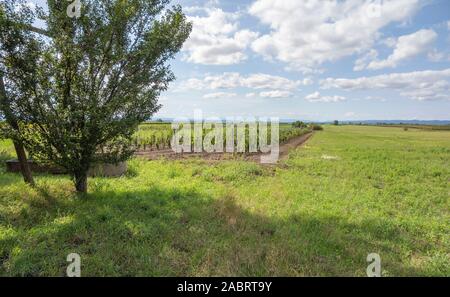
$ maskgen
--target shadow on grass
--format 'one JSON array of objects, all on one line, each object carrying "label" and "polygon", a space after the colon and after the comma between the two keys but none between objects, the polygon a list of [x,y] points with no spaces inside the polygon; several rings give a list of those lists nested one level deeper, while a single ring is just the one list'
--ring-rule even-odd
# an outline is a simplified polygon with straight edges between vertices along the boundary
[{"label": "shadow on grass", "polygon": [[[0,187],[5,187],[12,184],[17,183],[17,181],[22,177],[15,174],[4,173],[4,170],[3,172],[1,168],[0,170]],[[1,167],[1,163],[0,165]]]},{"label": "shadow on grass", "polygon": [[269,217],[243,209],[232,194],[217,199],[190,188],[181,190],[152,186],[146,191],[109,192],[105,190],[99,190],[84,199],[61,199],[42,189],[38,199],[29,199],[20,212],[13,212],[0,208],[1,229],[0,244],[0,275],[27,276],[64,276],[67,265],[66,256],[73,252],[81,254],[83,276],[240,276],[365,275],[367,254],[377,251],[382,257],[383,269],[393,275],[418,275],[426,273],[409,265],[399,252],[398,246],[406,246],[424,253],[430,246],[417,240],[414,235],[384,220],[377,221],[367,220],[357,225],[347,223],[336,217],[316,217],[298,215],[284,218]]},{"label": "shadow on grass", "polygon": [[8,152],[4,150],[0,149],[0,176],[1,174],[0,183],[0,187],[9,185],[16,182],[17,180],[17,175],[13,174],[7,174],[6,171],[6,161],[13,159],[13,156]]}]

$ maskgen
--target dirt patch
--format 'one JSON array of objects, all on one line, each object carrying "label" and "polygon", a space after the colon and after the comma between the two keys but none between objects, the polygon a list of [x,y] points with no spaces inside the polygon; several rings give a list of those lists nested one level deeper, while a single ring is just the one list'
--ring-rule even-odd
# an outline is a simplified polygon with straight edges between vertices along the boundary
[{"label": "dirt patch", "polygon": [[302,136],[294,138],[290,140],[286,143],[280,146],[280,159],[286,159],[290,151],[296,148],[304,145],[314,134],[314,132],[312,132]]},{"label": "dirt patch", "polygon": [[[212,162],[227,160],[237,160],[254,161],[259,163],[261,158],[265,154],[259,153],[208,153],[204,152],[200,153],[176,153],[169,149],[163,149],[165,150],[141,151],[136,151],[135,156],[151,160],[167,159],[172,160],[195,159],[199,159]],[[280,160],[286,159],[290,151],[304,144],[315,134],[312,132],[307,134],[294,138],[285,143],[280,146]]]}]

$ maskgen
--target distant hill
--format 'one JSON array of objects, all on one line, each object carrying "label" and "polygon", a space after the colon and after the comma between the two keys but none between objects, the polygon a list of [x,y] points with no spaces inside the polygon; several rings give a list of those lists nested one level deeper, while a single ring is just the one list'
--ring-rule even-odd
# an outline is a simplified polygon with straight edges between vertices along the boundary
[{"label": "distant hill", "polygon": [[[394,125],[402,124],[415,125],[432,125],[441,126],[450,125],[450,120],[363,120],[359,121],[339,121],[340,124],[354,124],[375,125],[379,125],[383,124]],[[312,122],[320,124],[332,124],[333,121],[303,121],[307,123]],[[297,121],[293,119],[284,119],[280,122],[287,123],[291,123]]]},{"label": "distant hill", "polygon": [[[376,125],[387,124],[392,125],[404,124],[413,125],[432,125],[441,126],[450,125],[450,120],[362,120],[360,121],[338,121],[342,124],[353,124]],[[171,123],[174,119],[172,118],[157,118],[148,122],[155,122],[162,121]],[[320,124],[332,124],[334,121],[316,121],[304,120],[305,123],[312,123],[312,122]],[[281,119],[280,122],[285,123],[292,123],[300,119]]]},{"label": "distant hill", "polygon": [[417,125],[432,125],[441,126],[450,125],[450,120],[441,121],[433,120],[368,120],[364,121],[345,121],[341,123],[359,124],[359,123],[372,125],[383,124],[396,125],[400,124]]}]

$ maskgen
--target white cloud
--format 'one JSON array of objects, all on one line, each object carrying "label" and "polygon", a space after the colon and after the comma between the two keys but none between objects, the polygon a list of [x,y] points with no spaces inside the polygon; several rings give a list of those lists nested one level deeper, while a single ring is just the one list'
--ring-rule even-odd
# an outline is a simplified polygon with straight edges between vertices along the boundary
[{"label": "white cloud", "polygon": [[378,96],[367,96],[366,95],[365,100],[376,101],[386,102],[387,100],[385,98]]},{"label": "white cloud", "polygon": [[308,67],[295,65],[289,65],[285,67],[284,68],[285,71],[294,72],[300,72],[304,74],[305,75],[317,75],[322,74],[327,70],[323,68],[312,67]]},{"label": "white cloud", "polygon": [[261,92],[259,95],[264,98],[285,98],[292,97],[293,95],[293,93],[289,91],[275,90],[273,91]]},{"label": "white cloud", "polygon": [[311,94],[310,94],[305,97],[306,100],[310,102],[322,102],[326,103],[335,102],[345,101],[346,99],[345,97],[334,95],[336,96],[322,96],[319,92],[315,92]]},{"label": "white cloud", "polygon": [[204,95],[203,98],[208,99],[220,99],[233,98],[237,96],[238,95],[234,93],[218,92],[216,93],[212,93]]},{"label": "white cloud", "polygon": [[189,6],[183,7],[183,11],[188,14],[193,14],[201,12],[205,12],[208,9],[213,9],[217,7],[220,3],[219,4],[219,0],[208,0],[210,1],[205,1],[207,2],[201,5],[203,6]]},{"label": "white cloud", "polygon": [[189,62],[208,65],[230,65],[239,63],[247,58],[245,50],[260,34],[247,30],[239,30],[237,21],[240,16],[236,13],[229,13],[217,8],[210,8],[192,7],[187,9],[188,12],[195,12],[200,9],[206,12],[207,16],[189,16],[188,20],[193,22],[193,29],[189,39],[184,44],[183,50],[186,54],[184,59]]},{"label": "white cloud", "polygon": [[433,62],[439,62],[446,61],[450,61],[450,54],[445,54],[447,53],[439,51],[436,49],[432,49],[428,54],[428,59]]},{"label": "white cloud", "polygon": [[182,83],[181,87],[185,89],[203,90],[208,89],[212,90],[219,89],[231,89],[240,87],[254,89],[258,90],[261,89],[284,90],[293,90],[304,85],[309,85],[313,83],[313,80],[307,78],[303,80],[291,80],[283,77],[264,74],[252,74],[247,76],[243,76],[238,73],[232,72],[230,73],[223,73],[222,75],[208,76],[202,79],[190,79]]},{"label": "white cloud", "polygon": [[265,74],[253,74],[245,78],[244,78],[242,82],[243,86],[250,88],[259,89],[290,89],[288,90],[294,89],[302,85],[308,85],[312,83],[312,79],[305,79],[301,81],[295,81],[282,77]]},{"label": "white cloud", "polygon": [[222,75],[210,76],[206,76],[204,79],[192,78],[185,81],[181,82],[181,89],[203,90],[210,89],[208,90],[223,89],[230,89],[239,87],[241,83],[240,81],[241,77],[239,73],[225,73]]},{"label": "white cloud", "polygon": [[255,93],[248,93],[244,96],[246,96],[246,98],[252,98],[257,96],[257,94]]},{"label": "white cloud", "polygon": [[398,91],[401,96],[421,101],[436,100],[450,100],[450,69],[436,71],[421,71],[405,73],[397,73],[368,77],[362,77],[354,79],[336,78],[328,78],[322,81],[321,85],[323,89],[338,88],[348,90],[379,90],[388,89]]},{"label": "white cloud", "polygon": [[432,30],[427,30],[423,29],[412,34],[401,36],[397,39],[394,48],[393,52],[387,59],[383,60],[375,60],[371,62],[367,65],[367,69],[376,70],[387,68],[394,68],[398,66],[398,64],[402,62],[425,52],[429,49],[432,44],[437,38],[437,33]]},{"label": "white cloud", "polygon": [[310,70],[325,62],[338,60],[344,57],[369,50],[380,35],[380,30],[389,24],[395,22],[404,22],[413,15],[420,7],[419,0],[391,0],[379,1],[379,6],[374,5],[373,1],[349,0],[345,1],[331,0],[327,1],[319,0],[299,1],[257,0],[251,6],[249,10],[250,14],[257,17],[261,22],[270,26],[271,32],[256,39],[252,44],[252,49],[270,61],[276,59],[289,64],[289,69]]},{"label": "white cloud", "polygon": [[372,49],[362,57],[356,60],[355,63],[353,70],[356,71],[360,71],[364,70],[369,62],[377,58],[379,52],[373,49]]},{"label": "white cloud", "polygon": [[310,85],[311,85],[315,82],[310,78],[305,78],[303,81],[303,85],[307,86]]},{"label": "white cloud", "polygon": [[356,113],[354,112],[348,112],[343,115],[347,118],[352,118],[356,116]]},{"label": "white cloud", "polygon": [[390,48],[394,48],[395,47],[397,43],[397,39],[393,37],[388,37],[390,38],[387,38],[381,41],[381,43]]},{"label": "white cloud", "polygon": [[448,21],[447,24],[447,28],[450,32],[450,21]]}]

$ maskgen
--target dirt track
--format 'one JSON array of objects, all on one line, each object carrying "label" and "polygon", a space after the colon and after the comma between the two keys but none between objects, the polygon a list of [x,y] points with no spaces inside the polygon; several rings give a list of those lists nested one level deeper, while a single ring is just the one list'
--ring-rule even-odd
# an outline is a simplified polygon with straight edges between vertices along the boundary
[{"label": "dirt track", "polygon": [[[144,151],[138,151],[134,154],[138,157],[141,157],[150,160],[166,159],[175,160],[181,160],[185,159],[194,158],[202,159],[208,161],[235,160],[243,160],[259,162],[262,155],[262,153],[245,153],[247,154],[229,153],[183,153],[179,154],[174,152],[170,149],[164,149],[166,150]],[[280,146],[280,160],[285,159],[288,155],[291,150],[303,145],[312,137],[314,133],[312,132],[302,136],[294,138],[285,143]]]},{"label": "dirt track", "polygon": [[291,150],[304,145],[314,134],[313,132],[312,132],[296,138],[292,139],[286,143],[280,146],[280,159],[285,159],[288,155]]}]

